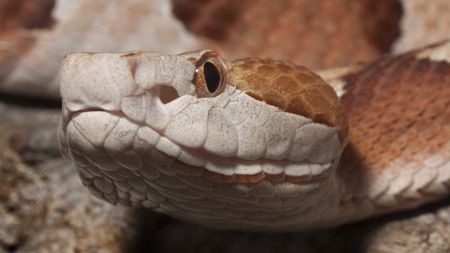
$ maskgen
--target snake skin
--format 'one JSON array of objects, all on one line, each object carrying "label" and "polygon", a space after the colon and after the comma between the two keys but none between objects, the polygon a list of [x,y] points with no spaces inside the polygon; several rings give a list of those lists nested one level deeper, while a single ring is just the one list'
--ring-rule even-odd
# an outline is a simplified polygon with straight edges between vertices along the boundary
[{"label": "snake skin", "polygon": [[[59,133],[62,150],[76,165],[83,182],[93,194],[114,204],[146,207],[186,220],[216,228],[267,231],[291,231],[333,226],[392,211],[412,208],[445,196],[449,192],[450,170],[450,56],[449,42],[397,56],[386,56],[371,63],[321,74],[337,93],[348,118],[348,146],[342,150],[347,141],[341,124],[343,116],[311,117],[300,104],[296,111],[279,105],[291,101],[283,96],[276,102],[248,88],[254,78],[245,84],[242,70],[229,71],[229,84],[218,97],[197,99],[191,84],[194,77],[194,67],[184,59],[198,60],[203,51],[167,57],[152,53],[110,54],[75,54],[66,58],[61,70],[60,81],[64,112]],[[183,107],[158,104],[146,96],[153,96],[154,83],[170,83],[181,96],[173,101],[187,100]],[[172,117],[165,118],[166,114],[153,108],[166,108]],[[234,146],[232,135],[237,130],[238,143]],[[283,84],[268,82],[270,87],[275,89]],[[311,104],[323,105],[318,98]],[[249,148],[239,152],[247,141]],[[232,63],[225,62],[228,70],[232,69]],[[203,117],[202,106],[209,109]],[[127,81],[138,86],[126,86]],[[337,109],[336,103],[327,101]],[[297,150],[294,156],[290,155],[293,150]]]},{"label": "snake skin", "polygon": [[[341,66],[374,58],[383,53],[389,52],[390,46],[400,34],[398,24],[402,15],[402,4],[396,0],[360,0],[356,1],[348,0],[320,1],[288,0],[281,0],[275,1],[265,0],[242,1],[238,0],[173,0],[175,16],[198,38],[206,38],[205,47],[215,47],[228,58],[245,57],[266,57],[284,60],[289,60],[300,64],[305,63],[312,70],[334,66]],[[411,27],[420,26],[419,21]]]}]

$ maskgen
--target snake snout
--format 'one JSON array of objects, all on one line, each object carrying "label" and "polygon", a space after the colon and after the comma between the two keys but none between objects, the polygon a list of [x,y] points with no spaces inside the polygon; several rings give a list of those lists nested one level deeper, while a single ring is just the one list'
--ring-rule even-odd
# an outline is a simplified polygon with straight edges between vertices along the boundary
[{"label": "snake snout", "polygon": [[[69,111],[78,111],[90,108],[99,108],[106,111],[122,111],[122,98],[132,96],[141,96],[149,93],[161,103],[166,104],[183,95],[191,95],[195,93],[195,87],[192,82],[195,71],[194,65],[186,60],[167,55],[156,55],[150,52],[136,52],[131,55],[129,54],[76,53],[68,54],[61,64],[59,79],[60,93]],[[186,71],[175,71],[182,68]]]},{"label": "snake snout", "polygon": [[59,77],[60,93],[65,104],[70,111],[77,111],[89,108],[98,108],[109,111],[116,111],[120,110],[120,103],[123,95],[136,93],[138,87],[129,68],[127,61],[122,60],[119,54],[102,54],[80,53],[73,53],[66,56],[61,65]]}]

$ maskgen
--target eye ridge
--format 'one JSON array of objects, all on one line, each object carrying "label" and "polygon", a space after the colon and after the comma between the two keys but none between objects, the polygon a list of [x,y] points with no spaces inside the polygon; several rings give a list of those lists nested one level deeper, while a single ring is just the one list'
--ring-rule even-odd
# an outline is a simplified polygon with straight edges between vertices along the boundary
[{"label": "eye ridge", "polygon": [[203,70],[204,77],[205,83],[207,88],[210,93],[214,93],[218,89],[220,85],[221,79],[220,73],[217,67],[212,63],[208,61],[204,63]]}]

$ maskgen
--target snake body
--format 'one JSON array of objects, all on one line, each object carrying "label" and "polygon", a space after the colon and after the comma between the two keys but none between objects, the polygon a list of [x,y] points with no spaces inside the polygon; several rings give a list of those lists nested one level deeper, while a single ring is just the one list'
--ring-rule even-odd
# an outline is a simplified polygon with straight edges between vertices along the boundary
[{"label": "snake body", "polygon": [[58,135],[63,153],[74,161],[82,181],[94,195],[114,204],[146,207],[185,220],[215,228],[263,231],[291,231],[334,226],[397,210],[409,209],[445,196],[449,192],[450,172],[450,43],[443,43],[425,49],[395,56],[385,56],[371,63],[317,73],[287,62],[265,59],[224,60],[216,51],[204,50],[173,55],[139,51],[113,54],[74,53],[67,56],[62,63],[59,79],[64,108]]}]

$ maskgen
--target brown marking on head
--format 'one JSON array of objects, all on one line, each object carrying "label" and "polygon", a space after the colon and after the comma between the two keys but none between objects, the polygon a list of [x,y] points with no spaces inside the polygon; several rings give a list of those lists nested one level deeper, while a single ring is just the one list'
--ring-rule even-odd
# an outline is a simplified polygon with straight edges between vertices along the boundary
[{"label": "brown marking on head", "polygon": [[304,67],[294,65],[288,62],[266,59],[243,59],[231,62],[231,68],[228,73],[228,83],[235,86],[254,98],[260,100],[277,107],[281,110],[310,118],[315,122],[324,124],[337,129],[341,142],[346,140],[347,132],[346,117],[342,106],[332,87],[327,84],[321,77]]}]

